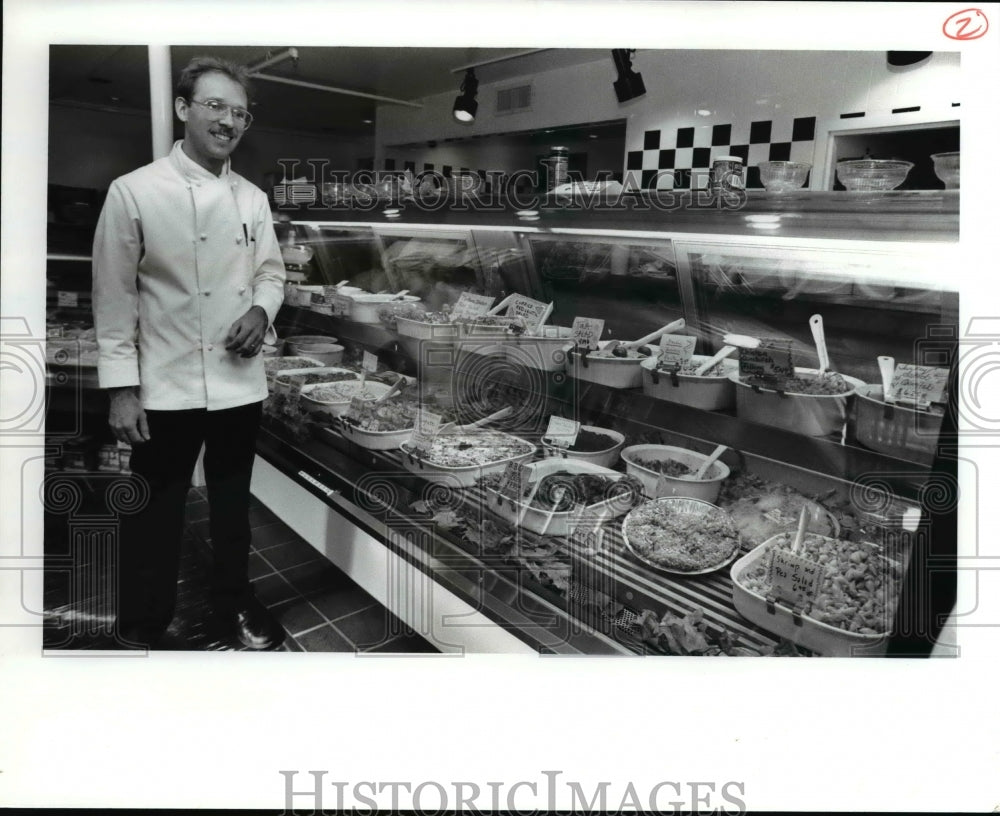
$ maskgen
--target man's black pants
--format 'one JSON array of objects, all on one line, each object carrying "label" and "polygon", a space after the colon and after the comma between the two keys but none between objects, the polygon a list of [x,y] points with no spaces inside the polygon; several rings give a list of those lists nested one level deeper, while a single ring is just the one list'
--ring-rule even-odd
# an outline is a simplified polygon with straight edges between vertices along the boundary
[{"label": "man's black pants", "polygon": [[130,464],[134,477],[148,484],[149,500],[137,514],[121,516],[119,551],[119,632],[139,631],[154,636],[165,631],[173,616],[176,603],[178,577],[186,501],[194,467],[203,442],[205,446],[204,466],[209,503],[212,556],[211,589],[215,604],[234,604],[249,593],[248,563],[251,534],[249,520],[250,481],[263,403],[215,411],[202,409],[169,411],[146,410],[151,440],[133,446]]}]

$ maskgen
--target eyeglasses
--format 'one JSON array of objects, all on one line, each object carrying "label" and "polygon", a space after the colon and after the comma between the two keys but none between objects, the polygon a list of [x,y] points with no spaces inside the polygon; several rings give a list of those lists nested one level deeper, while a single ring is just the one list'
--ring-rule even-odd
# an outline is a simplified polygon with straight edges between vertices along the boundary
[{"label": "eyeglasses", "polygon": [[219,120],[225,117],[227,113],[231,113],[234,122],[244,130],[248,129],[253,121],[253,117],[251,113],[244,109],[231,106],[214,99],[203,102],[192,99],[191,102],[199,105],[207,109],[212,117]]}]

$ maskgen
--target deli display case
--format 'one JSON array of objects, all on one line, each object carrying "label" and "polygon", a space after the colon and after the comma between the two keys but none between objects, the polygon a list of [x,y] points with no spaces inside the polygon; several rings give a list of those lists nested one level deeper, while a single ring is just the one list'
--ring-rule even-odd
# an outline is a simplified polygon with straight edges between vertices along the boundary
[{"label": "deli display case", "polygon": [[[934,647],[934,621],[948,613],[956,535],[955,513],[934,498],[954,477],[953,390],[959,298],[947,271],[958,258],[958,193],[943,192],[751,194],[740,209],[657,208],[636,195],[628,206],[602,209],[546,200],[532,213],[470,207],[424,209],[418,202],[385,201],[385,210],[283,210],[275,227],[284,246],[307,247],[308,263],[290,278],[277,324],[279,337],[326,336],[345,350],[340,364],[362,381],[335,383],[274,357],[254,488],[258,498],[354,578],[398,600],[394,612],[430,637],[476,649],[476,635],[460,635],[467,612],[469,630],[502,629],[530,651],[573,654],[836,655],[926,654]],[[445,617],[429,609],[432,597],[453,599],[463,611]]]}]

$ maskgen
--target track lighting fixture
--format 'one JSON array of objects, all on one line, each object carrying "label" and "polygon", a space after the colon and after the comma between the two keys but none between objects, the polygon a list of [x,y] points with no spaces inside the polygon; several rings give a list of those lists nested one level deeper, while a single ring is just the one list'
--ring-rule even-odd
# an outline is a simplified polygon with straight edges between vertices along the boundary
[{"label": "track lighting fixture", "polygon": [[631,56],[635,54],[635,49],[613,49],[612,54],[618,74],[618,79],[613,83],[619,104],[646,94],[646,89],[641,74],[632,71]]},{"label": "track lighting fixture", "polygon": [[478,81],[475,76],[474,70],[469,68],[466,73],[460,88],[460,95],[456,98],[453,108],[453,116],[458,122],[469,123],[474,121],[478,105],[475,97],[478,90]]}]

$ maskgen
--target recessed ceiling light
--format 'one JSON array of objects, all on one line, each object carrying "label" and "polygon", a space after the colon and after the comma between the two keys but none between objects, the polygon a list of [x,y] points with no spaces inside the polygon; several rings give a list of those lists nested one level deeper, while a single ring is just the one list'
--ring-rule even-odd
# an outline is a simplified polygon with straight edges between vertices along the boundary
[{"label": "recessed ceiling light", "polygon": [[706,116],[710,116],[712,112],[710,110],[704,109],[698,109],[696,112],[697,115],[705,117]]},{"label": "recessed ceiling light", "polygon": [[361,121],[365,124],[372,124],[374,120],[370,119],[364,119]]},{"label": "recessed ceiling light", "polygon": [[110,99],[111,101],[116,103],[120,101],[120,97],[115,96],[111,96]]},{"label": "recessed ceiling light", "polygon": [[589,138],[591,139],[595,139],[599,138],[597,134],[589,134]]}]

